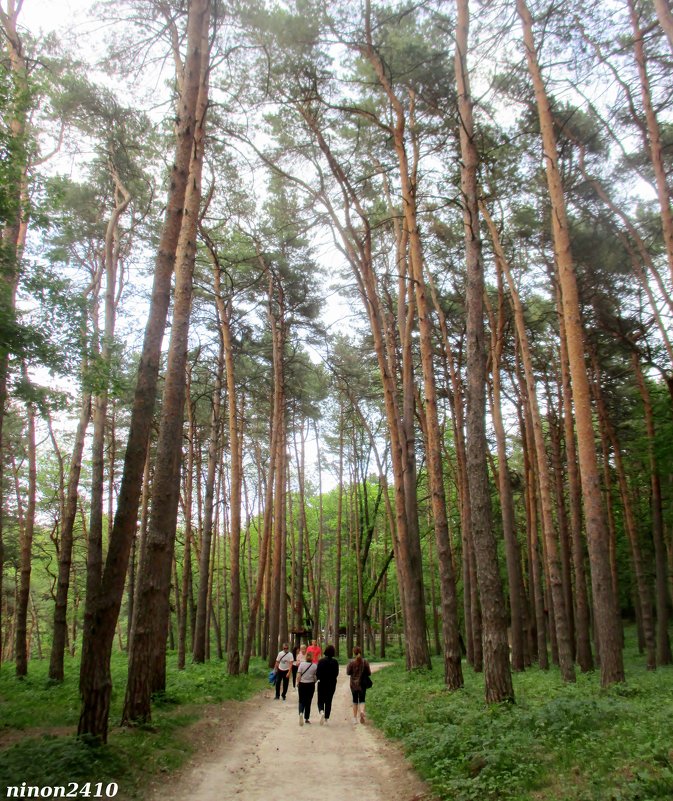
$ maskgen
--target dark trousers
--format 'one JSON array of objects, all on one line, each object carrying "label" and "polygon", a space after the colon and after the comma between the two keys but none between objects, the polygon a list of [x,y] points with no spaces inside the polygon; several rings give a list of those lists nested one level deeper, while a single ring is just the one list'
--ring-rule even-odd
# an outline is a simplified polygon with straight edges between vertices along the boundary
[{"label": "dark trousers", "polygon": [[281,694],[281,683],[282,685],[282,696],[284,700],[287,693],[289,682],[289,678],[288,671],[280,671],[280,670],[276,673],[275,682],[275,697],[279,698]]},{"label": "dark trousers", "polygon": [[296,687],[296,678],[297,674],[298,666],[299,665],[293,664],[292,669],[292,678],[293,688]]},{"label": "dark trousers", "polygon": [[299,715],[303,714],[305,720],[309,720],[310,716],[311,706],[315,690],[315,683],[306,683],[298,682],[298,694],[299,698],[298,705]]},{"label": "dark trousers", "polygon": [[330,718],[333,698],[336,689],[336,685],[330,685],[320,681],[318,684],[318,711],[320,712],[324,711],[326,721]]}]

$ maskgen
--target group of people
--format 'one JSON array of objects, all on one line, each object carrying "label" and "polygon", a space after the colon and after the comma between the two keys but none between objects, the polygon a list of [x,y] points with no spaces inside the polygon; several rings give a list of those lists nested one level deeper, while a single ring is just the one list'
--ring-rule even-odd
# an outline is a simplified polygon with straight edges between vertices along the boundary
[{"label": "group of people", "polygon": [[[292,651],[285,642],[275,661],[275,700],[286,700],[291,676],[293,686],[298,692],[299,725],[310,724],[311,707],[317,684],[317,702],[321,725],[327,724],[330,719],[339,670],[339,666],[333,645],[326,645],[324,656],[316,640],[312,640],[310,645],[297,647]],[[346,673],[350,678],[350,687],[353,705],[353,724],[366,724],[365,707],[366,691],[371,685],[371,669],[369,663],[364,659],[360,648],[356,646],[353,650],[353,657],[347,666]]]}]

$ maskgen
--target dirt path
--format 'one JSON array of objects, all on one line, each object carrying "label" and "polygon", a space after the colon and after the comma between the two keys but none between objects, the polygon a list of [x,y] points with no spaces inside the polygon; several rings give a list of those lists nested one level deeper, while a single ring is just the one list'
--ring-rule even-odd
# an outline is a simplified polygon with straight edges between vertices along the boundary
[{"label": "dirt path", "polygon": [[[388,741],[369,724],[353,726],[351,701],[347,678],[342,667],[329,724],[319,725],[316,692],[311,711],[311,725],[299,726],[296,696],[290,683],[286,702],[274,700],[273,688],[238,706],[239,715],[235,723],[225,720],[222,726],[211,726],[211,738],[206,754],[195,757],[177,781],[172,781],[169,788],[171,801],[220,801],[224,798],[245,801],[268,801],[276,798],[301,797],[301,791],[322,801],[340,801],[354,794],[363,801],[431,801],[431,794],[405,761],[399,749]],[[154,801],[167,798],[165,786],[154,793]],[[372,703],[376,703],[374,686],[370,694]]]}]

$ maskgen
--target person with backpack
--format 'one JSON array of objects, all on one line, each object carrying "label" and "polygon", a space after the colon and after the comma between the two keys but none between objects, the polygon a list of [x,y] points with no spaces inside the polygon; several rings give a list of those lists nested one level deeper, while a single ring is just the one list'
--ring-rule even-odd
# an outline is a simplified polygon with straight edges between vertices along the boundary
[{"label": "person with backpack", "polygon": [[310,724],[310,716],[312,700],[314,695],[316,681],[317,665],[313,663],[311,655],[307,653],[303,662],[298,666],[297,676],[299,723],[302,727],[305,723]]},{"label": "person with backpack", "polygon": [[338,662],[335,657],[335,647],[330,644],[325,649],[325,656],[318,661],[316,675],[318,683],[318,710],[320,714],[320,724],[322,725],[328,722],[330,717],[333,697],[336,689],[339,666]]},{"label": "person with backpack", "polygon": [[371,675],[371,669],[367,660],[363,658],[360,646],[355,646],[353,650],[353,659],[348,663],[346,672],[350,677],[350,687],[352,695],[353,709],[353,725],[357,724],[359,714],[360,724],[366,724],[365,709],[366,690],[372,686]]},{"label": "person with backpack", "polygon": [[282,700],[285,701],[289,683],[290,676],[294,659],[293,655],[287,643],[283,643],[282,649],[278,654],[276,658],[274,667],[276,672],[275,685],[275,700],[279,700],[281,696],[281,684],[282,686]]}]

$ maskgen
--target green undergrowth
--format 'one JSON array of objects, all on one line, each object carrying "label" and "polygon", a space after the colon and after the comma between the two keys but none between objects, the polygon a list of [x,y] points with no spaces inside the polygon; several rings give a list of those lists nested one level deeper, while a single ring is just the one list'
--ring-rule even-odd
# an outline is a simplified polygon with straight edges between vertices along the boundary
[{"label": "green undergrowth", "polygon": [[175,654],[168,654],[167,691],[154,699],[152,721],[150,725],[127,728],[119,727],[126,677],[126,656],[115,653],[112,666],[113,688],[108,746],[96,747],[74,737],[80,711],[78,689],[79,664],[75,659],[66,663],[66,680],[61,684],[53,684],[47,679],[48,661],[32,661],[29,666],[29,677],[17,680],[10,664],[3,665],[0,675],[0,798],[6,797],[7,787],[25,784],[40,787],[91,782],[92,797],[99,781],[105,786],[111,781],[119,784],[119,798],[142,798],[148,783],[180,767],[193,751],[187,727],[199,720],[207,704],[245,700],[264,687],[268,670],[262,660],[253,660],[249,674],[236,677],[226,676],[226,663],[215,661],[201,665],[188,665],[185,671],[177,671]]},{"label": "green undergrowth", "polygon": [[485,706],[483,678],[464,665],[465,689],[450,694],[442,684],[443,664],[438,658],[432,671],[408,673],[397,664],[377,674],[368,709],[371,718],[388,736],[401,741],[411,761],[441,799],[453,801],[664,801],[673,800],[673,666],[648,673],[642,658],[629,649],[626,655],[627,683],[602,690],[598,672],[577,676],[576,684],[563,684],[556,669],[547,672],[534,668],[514,677],[516,704]]}]

